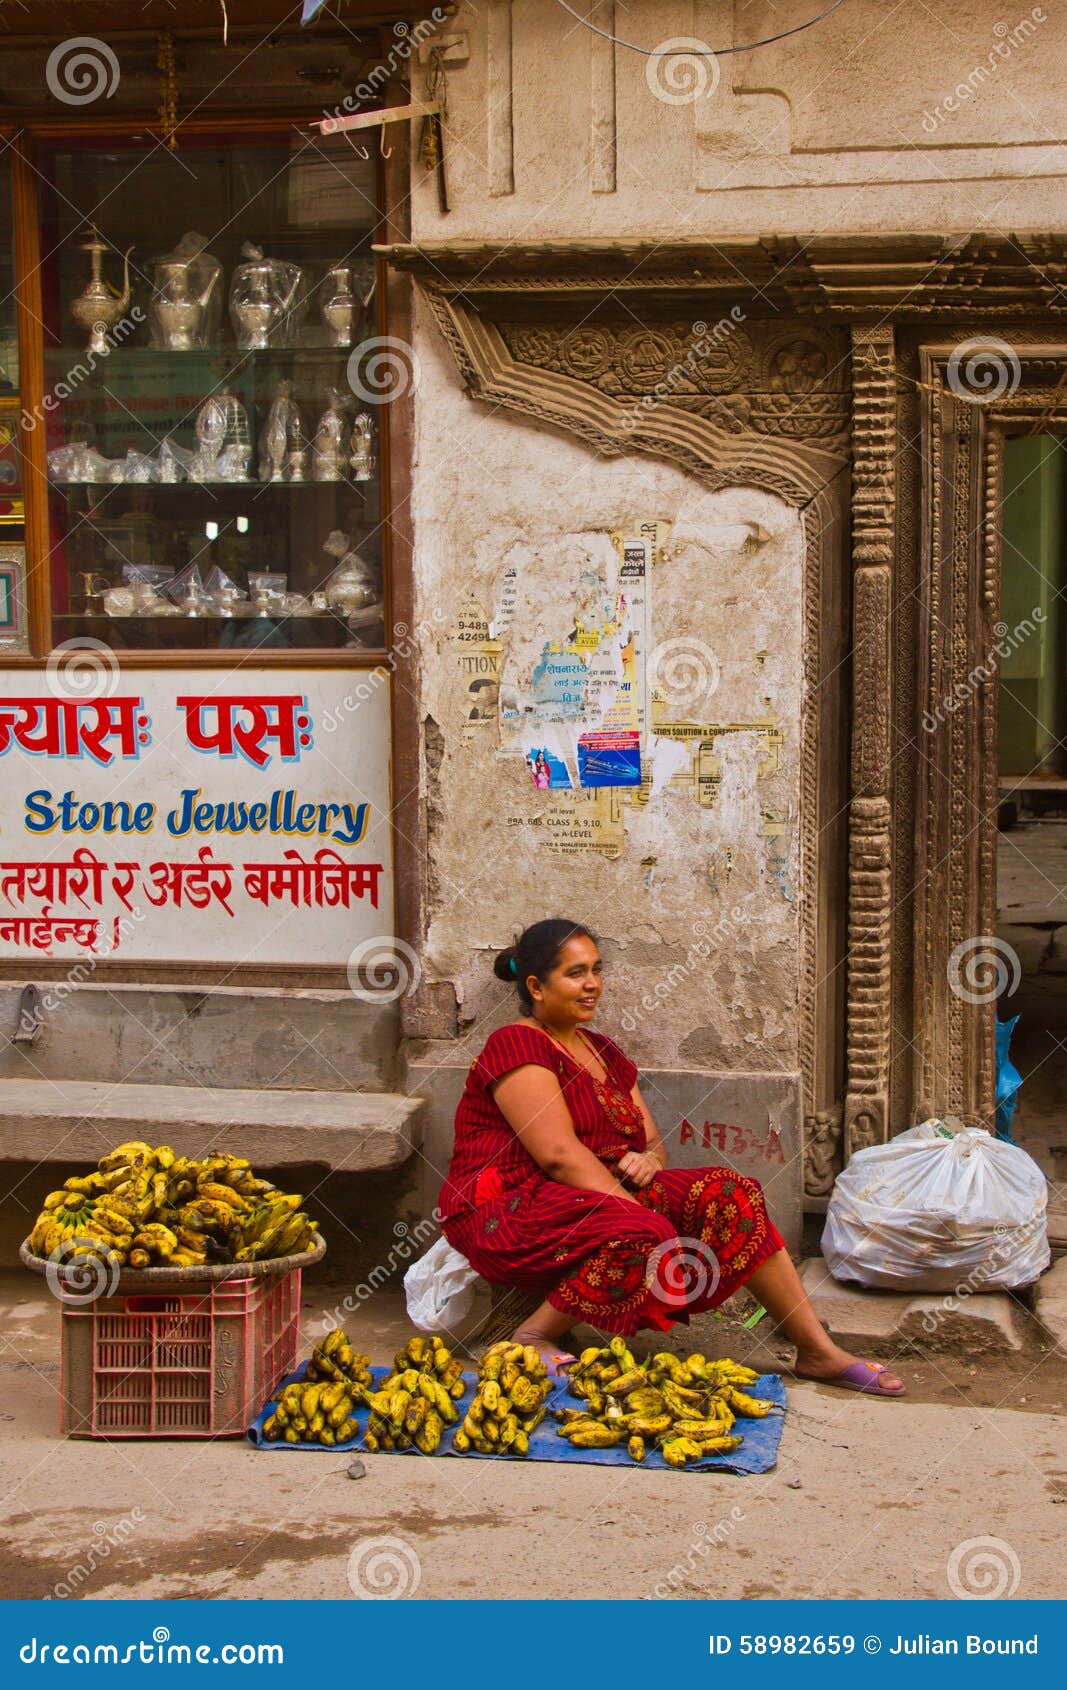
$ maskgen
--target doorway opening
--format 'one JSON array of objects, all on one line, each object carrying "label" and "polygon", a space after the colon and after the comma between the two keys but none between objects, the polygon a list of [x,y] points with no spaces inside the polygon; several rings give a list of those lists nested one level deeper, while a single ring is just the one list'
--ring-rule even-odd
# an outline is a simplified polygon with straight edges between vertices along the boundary
[{"label": "doorway opening", "polygon": [[[1035,1159],[1050,1181],[1050,1208],[1067,1209],[1067,438],[1051,433],[1005,440],[1001,539],[1001,621],[998,627],[999,674],[997,885],[997,930],[1000,989],[997,1006],[998,1134],[1011,1136]],[[1022,1079],[1012,1097],[1015,1081],[1008,1062]]]}]

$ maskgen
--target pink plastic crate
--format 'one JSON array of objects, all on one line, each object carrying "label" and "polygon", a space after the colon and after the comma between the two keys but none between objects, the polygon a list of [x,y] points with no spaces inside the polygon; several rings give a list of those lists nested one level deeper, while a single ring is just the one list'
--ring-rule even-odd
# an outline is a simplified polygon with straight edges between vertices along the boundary
[{"label": "pink plastic crate", "polygon": [[282,1275],[168,1287],[101,1299],[84,1306],[62,1305],[61,1432],[75,1438],[176,1438],[240,1436],[283,1377],[293,1369],[297,1356],[302,1272],[299,1267]]}]

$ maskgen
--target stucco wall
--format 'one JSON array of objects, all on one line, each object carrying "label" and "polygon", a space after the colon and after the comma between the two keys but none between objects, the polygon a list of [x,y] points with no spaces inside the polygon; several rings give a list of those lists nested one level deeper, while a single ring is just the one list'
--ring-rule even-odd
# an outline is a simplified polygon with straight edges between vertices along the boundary
[{"label": "stucco wall", "polygon": [[[611,969],[605,1025],[616,1025],[636,1059],[659,1066],[749,1068],[792,1066],[796,1050],[799,751],[803,537],[798,513],[772,496],[746,489],[712,494],[672,466],[637,456],[606,461],[564,434],[525,424],[466,400],[428,313],[419,310],[416,343],[421,365],[415,507],[420,622],[429,632],[422,649],[431,841],[427,974],[456,982],[465,1022],[487,1027],[500,1019],[503,992],[490,973],[491,954],[531,921],[558,912],[588,922],[603,938]],[[537,699],[536,672],[553,646],[566,647],[578,621],[595,628],[598,599],[616,593],[618,560],[608,536],[654,520],[669,526],[651,576],[648,666],[666,697],[683,700],[676,717],[704,728],[706,785],[693,786],[693,752],[679,739],[645,735],[656,790],[642,803],[630,789],[601,790],[602,832],[575,831],[595,802],[584,791],[537,791],[522,744],[552,739],[575,776],[571,745],[584,721],[553,723],[551,706],[537,713],[527,735],[511,736],[498,708],[470,722],[480,614],[495,625],[501,701]]]},{"label": "stucco wall", "polygon": [[[821,24],[765,48],[682,65],[611,47],[570,18],[556,0],[491,0],[459,9],[444,31],[467,36],[471,57],[448,74],[448,160],[451,212],[439,215],[433,181],[417,168],[412,211],[416,239],[535,239],[599,235],[785,233],[890,230],[1039,229],[1062,226],[1062,181],[1067,169],[1067,110],[1061,97],[1067,52],[1067,14],[1057,4],[1005,6],[998,0],[928,6],[919,1],[848,0]],[[819,12],[821,0],[633,0],[584,2],[574,8],[608,31],[650,50],[677,36],[722,49],[779,33]]]}]

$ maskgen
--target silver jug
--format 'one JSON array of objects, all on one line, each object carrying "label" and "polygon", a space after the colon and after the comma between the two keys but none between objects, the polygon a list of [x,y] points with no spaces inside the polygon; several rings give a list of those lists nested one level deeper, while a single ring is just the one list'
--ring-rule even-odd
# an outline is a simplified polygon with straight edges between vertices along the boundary
[{"label": "silver jug", "polygon": [[154,264],[154,290],[149,304],[153,344],[168,350],[190,350],[210,344],[216,337],[222,266],[205,248],[204,238],[191,232],[183,237],[175,251]]},{"label": "silver jug", "polygon": [[248,242],[242,250],[248,261],[237,267],[232,278],[230,296],[230,311],[240,349],[262,349],[293,340],[307,302],[297,302],[305,271],[298,265],[284,260],[267,259],[259,247]]},{"label": "silver jug", "polygon": [[320,312],[333,346],[348,347],[353,343],[355,322],[359,306],[351,285],[351,273],[348,266],[338,265],[329,270],[323,284]]}]

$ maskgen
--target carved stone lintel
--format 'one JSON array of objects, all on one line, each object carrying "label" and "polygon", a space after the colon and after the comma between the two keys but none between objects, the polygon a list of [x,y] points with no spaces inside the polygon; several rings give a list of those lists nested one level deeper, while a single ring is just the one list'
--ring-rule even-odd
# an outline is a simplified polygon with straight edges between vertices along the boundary
[{"label": "carved stone lintel", "polygon": [[472,397],[568,430],[605,457],[638,451],[674,462],[712,489],[748,485],[772,492],[797,506],[807,506],[835,483],[847,459],[843,409],[833,435],[824,434],[838,400],[833,382],[817,372],[834,364],[814,330],[795,337],[792,350],[782,350],[769,375],[740,409],[731,409],[723,390],[733,383],[732,368],[749,357],[747,333],[716,340],[714,324],[695,334],[691,319],[661,328],[634,328],[631,321],[573,325],[542,321],[496,322],[444,288],[429,283],[425,293]]},{"label": "carved stone lintel", "polygon": [[462,289],[470,297],[505,292],[573,292],[654,295],[669,291],[702,300],[699,315],[715,314],[717,304],[755,295],[775,316],[856,321],[893,314],[897,321],[958,323],[961,312],[974,311],[984,323],[1042,317],[1062,322],[1067,313],[1067,231],[1044,235],[936,234],[800,235],[707,237],[685,240],[596,238],[524,243],[516,240],[404,243],[382,248],[393,264]]}]

